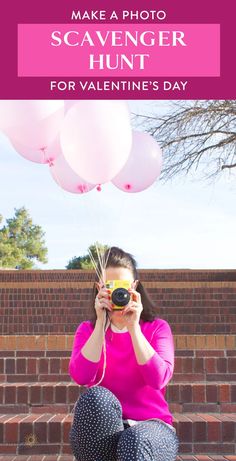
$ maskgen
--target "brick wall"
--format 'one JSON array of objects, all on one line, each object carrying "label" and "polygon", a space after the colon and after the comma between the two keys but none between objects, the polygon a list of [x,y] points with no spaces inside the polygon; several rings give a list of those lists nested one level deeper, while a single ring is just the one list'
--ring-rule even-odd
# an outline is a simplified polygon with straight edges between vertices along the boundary
[{"label": "brick wall", "polygon": [[[0,271],[0,313],[1,317],[0,352],[0,451],[3,455],[4,461],[8,461],[7,454],[14,455],[9,461],[15,460],[15,454],[25,461],[29,461],[29,454],[37,455],[38,461],[49,459],[73,461],[68,436],[72,420],[71,410],[83,389],[71,380],[68,369],[75,329],[80,322],[87,318],[94,273],[79,271]],[[175,345],[175,362],[174,373],[166,391],[166,398],[174,418],[174,423],[180,442],[178,461],[195,460],[236,461],[236,271],[230,270],[207,271],[195,270],[140,270],[140,277],[156,303],[157,315],[167,320],[171,326]],[[30,445],[25,442],[25,436],[35,435],[35,443]]]},{"label": "brick wall", "polygon": [[[8,335],[15,334],[23,335],[38,334],[57,334],[61,335],[74,333],[76,326],[82,321],[88,318],[88,313],[94,277],[94,271],[76,271],[57,270],[53,271],[0,271],[0,315],[2,319],[0,327],[0,334]],[[145,286],[156,303],[156,311],[158,316],[165,319],[170,323],[174,334],[232,334],[236,332],[236,270],[140,270],[139,276]]]}]

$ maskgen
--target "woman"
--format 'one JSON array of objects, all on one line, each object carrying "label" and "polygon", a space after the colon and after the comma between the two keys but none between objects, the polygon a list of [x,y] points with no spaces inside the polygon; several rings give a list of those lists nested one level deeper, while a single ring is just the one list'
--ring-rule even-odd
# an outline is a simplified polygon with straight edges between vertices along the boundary
[{"label": "woman", "polygon": [[130,280],[130,302],[121,310],[114,310],[110,291],[106,289],[102,282],[96,284],[93,308],[95,319],[81,323],[76,331],[69,366],[70,375],[76,383],[90,387],[75,403],[74,418],[69,437],[74,456],[80,461],[175,461],[178,452],[179,442],[168,405],[164,397],[166,386],[172,377],[174,368],[174,342],[170,326],[166,321],[157,317],[154,310],[154,305],[148,296],[142,284],[138,281],[137,266],[133,256],[116,247],[112,247],[106,255],[107,261],[105,272],[105,280]]}]

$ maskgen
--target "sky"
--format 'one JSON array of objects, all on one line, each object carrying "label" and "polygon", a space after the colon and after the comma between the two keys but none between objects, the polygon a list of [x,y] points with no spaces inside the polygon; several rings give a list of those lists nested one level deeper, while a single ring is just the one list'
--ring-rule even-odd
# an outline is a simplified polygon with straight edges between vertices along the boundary
[{"label": "sky", "polygon": [[[37,263],[37,268],[48,269],[63,269],[72,257],[86,255],[88,247],[96,241],[110,245],[116,245],[133,254],[137,260],[139,268],[174,269],[235,269],[236,203],[236,175],[225,175],[213,184],[198,180],[197,174],[184,178],[176,177],[173,181],[165,183],[157,181],[145,191],[134,194],[124,193],[110,183],[103,185],[101,193],[95,190],[83,195],[72,194],[61,189],[52,178],[48,166],[34,163],[23,158],[16,152],[4,134],[0,132],[0,213],[5,219],[13,216],[15,208],[26,207],[32,217],[35,224],[39,224],[45,232],[45,239],[48,250],[48,264]],[[149,113],[153,108],[153,101],[128,101],[131,111],[138,113]],[[155,101],[155,110],[159,112],[164,111],[168,102]]]}]

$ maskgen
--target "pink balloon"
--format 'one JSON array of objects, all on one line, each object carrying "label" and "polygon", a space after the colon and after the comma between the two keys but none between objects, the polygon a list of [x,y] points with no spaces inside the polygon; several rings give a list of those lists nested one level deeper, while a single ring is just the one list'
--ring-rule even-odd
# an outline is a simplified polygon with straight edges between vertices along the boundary
[{"label": "pink balloon", "polygon": [[50,172],[53,178],[57,183],[60,187],[69,192],[78,194],[82,194],[91,191],[95,186],[85,181],[74,172],[70,167],[66,161],[62,154],[58,156],[51,166],[50,168]]},{"label": "pink balloon", "polygon": [[128,106],[126,102],[118,100],[81,100],[70,108],[65,117],[60,136],[63,155],[70,166],[77,174],[93,184],[101,184],[109,181],[119,172],[126,162],[130,152],[132,141],[132,132],[130,122],[130,116]]},{"label": "pink balloon", "polygon": [[15,142],[21,145],[37,150],[46,148],[50,145],[57,135],[61,127],[62,122],[64,118],[64,101],[45,101],[41,100],[37,101],[26,101],[6,101],[5,104],[0,103],[0,126],[2,121],[2,128],[8,137]]},{"label": "pink balloon", "polygon": [[79,101],[77,100],[66,100],[64,101],[65,109],[65,113],[66,113]]},{"label": "pink balloon", "polygon": [[60,146],[59,137],[57,137],[52,144],[46,148],[33,149],[22,145],[13,140],[11,140],[11,142],[14,148],[17,152],[18,153],[26,159],[36,163],[44,164],[48,164],[51,165],[60,154],[61,156],[61,150]]},{"label": "pink balloon", "polygon": [[141,192],[153,184],[156,179],[160,176],[162,164],[162,152],[160,147],[156,141],[149,134],[141,132],[133,132],[133,139],[131,151],[128,161],[120,172],[113,178],[112,183],[118,188],[125,192],[133,193],[136,192]]}]

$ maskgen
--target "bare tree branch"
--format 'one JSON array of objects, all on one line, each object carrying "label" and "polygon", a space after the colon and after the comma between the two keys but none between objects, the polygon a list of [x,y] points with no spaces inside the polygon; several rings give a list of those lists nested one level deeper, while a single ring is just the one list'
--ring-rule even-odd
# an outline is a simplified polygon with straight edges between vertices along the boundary
[{"label": "bare tree branch", "polygon": [[135,115],[134,121],[136,125],[151,134],[158,142],[162,146],[164,160],[162,173],[160,179],[167,181],[178,175],[188,174],[192,171],[198,170],[203,173],[203,179],[214,179],[219,178],[224,168],[234,168],[236,164],[236,101],[232,100],[217,100],[183,101],[172,101],[167,113],[158,115],[159,109],[154,110],[154,115]]},{"label": "bare tree branch", "polygon": [[235,168],[236,166],[236,162],[235,164],[227,165],[222,165],[221,169],[222,167],[222,169],[229,168]]}]

